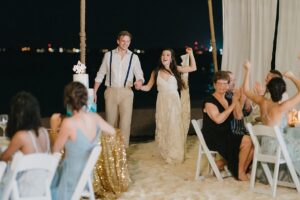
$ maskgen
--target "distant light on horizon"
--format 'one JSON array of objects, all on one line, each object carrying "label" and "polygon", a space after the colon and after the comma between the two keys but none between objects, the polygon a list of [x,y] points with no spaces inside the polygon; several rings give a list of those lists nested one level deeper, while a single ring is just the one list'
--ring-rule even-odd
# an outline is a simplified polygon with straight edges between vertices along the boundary
[{"label": "distant light on horizon", "polygon": [[48,47],[48,52],[53,53],[54,51],[54,49],[50,47],[49,49]]},{"label": "distant light on horizon", "polygon": [[29,47],[22,47],[21,50],[23,52],[27,52],[31,50],[31,48]]},{"label": "distant light on horizon", "polygon": [[76,48],[73,48],[72,51],[74,53],[80,53],[80,49]]}]

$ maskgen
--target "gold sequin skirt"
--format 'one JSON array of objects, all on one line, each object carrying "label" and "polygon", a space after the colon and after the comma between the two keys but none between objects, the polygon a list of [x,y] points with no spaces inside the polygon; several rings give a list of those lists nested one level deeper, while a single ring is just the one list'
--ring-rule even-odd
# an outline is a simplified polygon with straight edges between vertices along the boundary
[{"label": "gold sequin skirt", "polygon": [[127,191],[129,184],[129,174],[127,160],[126,155],[126,151],[123,139],[123,135],[118,128],[115,136],[113,136],[102,134],[101,141],[102,151],[94,169],[94,181],[93,185],[96,198],[107,199],[117,199],[121,193]]}]

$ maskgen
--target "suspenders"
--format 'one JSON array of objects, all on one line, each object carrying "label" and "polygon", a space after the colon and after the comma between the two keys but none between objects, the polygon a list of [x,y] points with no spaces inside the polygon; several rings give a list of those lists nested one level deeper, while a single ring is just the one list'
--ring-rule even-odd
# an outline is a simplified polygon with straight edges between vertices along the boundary
[{"label": "suspenders", "polygon": [[[124,87],[126,87],[126,83],[129,75],[129,73],[131,66],[133,55],[135,53],[132,53],[130,59],[127,72],[126,75],[126,77],[124,83]],[[109,74],[110,78],[109,76],[110,84],[111,87],[111,73],[112,69],[111,71],[112,63],[112,51],[110,51],[110,70]]]}]

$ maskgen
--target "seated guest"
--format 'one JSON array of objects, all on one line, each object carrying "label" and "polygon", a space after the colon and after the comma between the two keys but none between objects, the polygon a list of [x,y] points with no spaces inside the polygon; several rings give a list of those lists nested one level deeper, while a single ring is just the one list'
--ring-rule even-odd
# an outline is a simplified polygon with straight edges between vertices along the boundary
[{"label": "seated guest", "polygon": [[[241,135],[248,134],[248,130],[246,128],[244,124],[244,117],[248,116],[251,113],[252,109],[251,103],[249,99],[244,95],[243,90],[244,89],[240,88],[240,95],[241,95],[240,99],[239,104],[236,105],[234,111],[238,117],[239,119],[233,118],[232,122],[231,120],[231,125],[232,133],[235,134],[239,134]],[[235,89],[235,78],[234,74],[230,71],[227,71],[228,74],[230,78],[229,87],[229,88],[225,95],[227,99],[232,99],[233,94]]]},{"label": "seated guest", "polygon": [[[11,102],[10,112],[6,132],[6,134],[11,141],[6,151],[1,154],[0,160],[7,161],[11,160],[13,155],[18,151],[20,151],[24,154],[41,153],[50,153],[50,145],[47,130],[41,126],[41,120],[40,109],[39,104],[36,98],[29,93],[25,92],[20,92],[14,96]],[[29,171],[20,175],[18,179],[19,189],[20,195],[23,197],[35,195],[39,195],[44,193],[44,185],[43,183],[47,174],[46,175],[46,171],[35,170]],[[9,169],[6,177],[4,177],[4,182],[9,176]]]},{"label": "seated guest", "polygon": [[[273,78],[269,81],[267,85],[267,89],[270,93],[271,99],[254,93],[250,91],[249,86],[249,82],[250,70],[251,66],[249,62],[244,63],[245,73],[244,81],[243,85],[246,96],[250,99],[260,107],[261,120],[264,125],[273,126],[279,126],[282,132],[286,123],[282,123],[285,113],[295,106],[300,102],[300,80],[298,79],[290,72],[285,73],[284,76],[292,81],[295,85],[298,91],[294,96],[285,101],[281,102],[283,95],[286,90],[286,86],[285,82],[282,78],[278,77]],[[300,154],[296,152],[300,152],[300,141],[290,137],[290,135],[283,134],[289,152],[292,160],[299,177],[300,174]],[[265,153],[274,154],[276,150],[277,143],[267,137],[263,137],[261,143],[262,149]]]},{"label": "seated guest", "polygon": [[115,134],[115,129],[105,121],[96,113],[87,112],[87,105],[88,95],[86,87],[82,84],[78,82],[71,82],[65,87],[64,94],[64,105],[72,112],[72,116],[62,120],[60,114],[53,114],[50,121],[51,128],[53,132],[59,131],[53,147],[53,152],[59,152],[65,147],[65,156],[63,161],[59,167],[53,181],[51,190],[52,194],[52,199],[70,199],[78,182],[80,176],[84,168],[92,148],[99,143],[100,135],[102,131],[109,134]]},{"label": "seated guest", "polygon": [[[260,82],[255,82],[254,92],[255,94],[263,96],[269,99],[271,99],[270,93],[269,92],[266,86],[272,78],[279,77],[279,78],[283,78],[283,76],[281,72],[277,70],[273,69],[269,71],[265,78],[265,84],[264,86],[259,83]],[[251,118],[254,118],[260,115],[260,111],[259,106],[254,106],[253,112],[250,114],[254,117]],[[287,92],[285,92],[282,94],[282,98],[280,102],[280,103],[288,99],[288,95]],[[256,118],[259,119],[261,118]],[[284,120],[286,120],[285,118]]]},{"label": "seated guest", "polygon": [[223,71],[215,72],[213,79],[213,84],[216,91],[212,94],[205,98],[203,105],[203,126],[202,130],[204,138],[210,150],[218,151],[225,160],[215,161],[220,169],[224,166],[225,162],[227,162],[228,168],[237,180],[247,181],[248,177],[246,173],[253,157],[253,146],[250,137],[246,135],[239,135],[233,134],[230,125],[230,123],[234,117],[233,111],[239,102],[240,95],[237,93],[233,95],[232,100],[225,97],[225,93],[228,91],[230,78],[227,72]]}]

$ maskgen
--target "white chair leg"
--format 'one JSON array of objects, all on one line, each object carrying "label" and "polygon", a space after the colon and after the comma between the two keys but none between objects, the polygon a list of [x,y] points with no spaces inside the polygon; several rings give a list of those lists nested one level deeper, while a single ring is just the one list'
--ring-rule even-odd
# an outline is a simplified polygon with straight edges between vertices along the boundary
[{"label": "white chair leg", "polygon": [[90,195],[89,198],[91,200],[95,200],[94,192],[93,187],[92,180],[90,179],[89,178],[88,185]]},{"label": "white chair leg", "polygon": [[222,182],[223,180],[223,179],[219,170],[216,164],[214,159],[211,155],[207,155],[207,157],[211,167],[212,167],[213,171],[215,174],[218,180],[218,181]]},{"label": "white chair leg", "polygon": [[278,178],[279,168],[280,164],[278,163],[276,163],[275,166],[273,176],[272,192],[272,197],[275,197],[276,195],[277,186]]},{"label": "white chair leg", "polygon": [[273,182],[273,180],[271,172],[269,167],[267,163],[261,163],[262,165],[263,170],[267,178],[267,180],[270,186],[272,186]]},{"label": "white chair leg", "polygon": [[252,167],[250,181],[250,190],[252,191],[254,190],[255,182],[256,173],[257,165],[257,159],[258,158],[254,157]]},{"label": "white chair leg", "polygon": [[201,174],[200,176],[201,168],[202,153],[202,149],[200,144],[199,143],[198,156],[196,165],[196,169],[195,180],[197,180],[201,179]]}]

